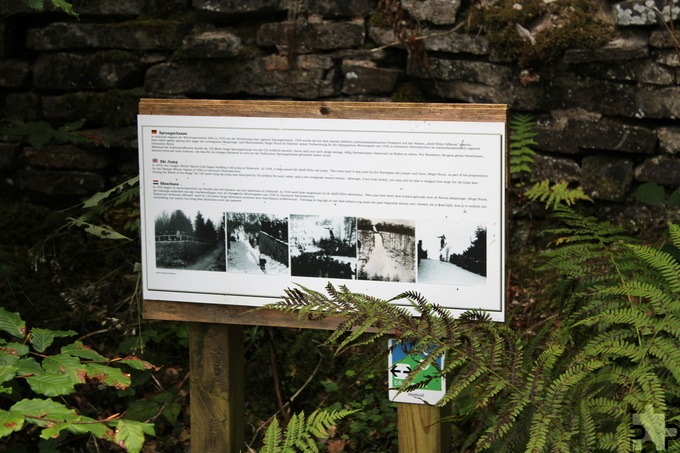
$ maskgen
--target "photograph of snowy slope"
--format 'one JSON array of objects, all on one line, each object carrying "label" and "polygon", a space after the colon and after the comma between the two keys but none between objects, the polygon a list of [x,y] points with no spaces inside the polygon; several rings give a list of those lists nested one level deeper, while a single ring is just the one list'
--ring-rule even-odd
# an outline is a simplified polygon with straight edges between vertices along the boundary
[{"label": "photograph of snowy slope", "polygon": [[380,219],[358,218],[357,222],[358,232],[358,279],[378,281],[415,283],[416,279],[415,250],[415,221],[402,219]]},{"label": "photograph of snowy slope", "polygon": [[291,251],[291,272],[293,276],[347,279],[356,279],[356,262],[357,234],[355,217],[331,217],[312,215],[291,215],[290,221],[291,229],[290,233]]},{"label": "photograph of snowy slope", "polygon": [[236,273],[276,275],[289,275],[288,219],[271,214],[232,212],[228,212],[227,217],[228,245],[227,252],[228,261],[227,272]]},{"label": "photograph of snowy slope", "polygon": [[464,285],[486,285],[487,265],[486,227],[472,221],[456,221],[449,219],[438,219],[440,220],[419,221],[417,225],[418,251],[418,283]]},{"label": "photograph of snowy slope", "polygon": [[224,272],[226,268],[225,253],[225,238],[224,215],[216,211],[211,213],[199,211],[192,212],[188,209],[176,209],[172,211],[162,211],[156,215],[154,224],[156,259],[156,267],[166,269],[198,270]]}]

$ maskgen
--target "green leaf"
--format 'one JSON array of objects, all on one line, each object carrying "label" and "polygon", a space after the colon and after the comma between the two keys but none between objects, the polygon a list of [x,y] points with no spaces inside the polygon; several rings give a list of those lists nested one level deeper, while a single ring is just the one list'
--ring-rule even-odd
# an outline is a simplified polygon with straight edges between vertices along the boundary
[{"label": "green leaf", "polygon": [[82,208],[92,208],[97,206],[102,201],[106,199],[113,194],[122,190],[127,186],[135,186],[139,180],[139,176],[132,178],[109,190],[104,192],[99,192],[93,195],[83,203]]},{"label": "green leaf", "polygon": [[679,188],[674,191],[673,192],[670,196],[667,204],[668,208],[675,208],[680,207],[680,188]]},{"label": "green leaf", "polygon": [[16,363],[17,369],[18,367],[17,375],[25,376],[43,373],[43,369],[37,361],[32,357],[24,357],[19,359]]},{"label": "green leaf", "polygon": [[48,423],[43,420],[45,418],[64,419],[65,417],[77,415],[75,411],[66,407],[62,404],[49,399],[39,399],[24,399],[14,404],[9,410],[21,412],[25,418],[29,419],[28,421],[39,426],[44,426]]},{"label": "green leaf", "polygon": [[665,198],[665,192],[663,187],[654,182],[648,182],[643,184],[638,187],[635,193],[635,198],[640,202],[653,206],[658,207],[662,206]]},{"label": "green leaf", "polygon": [[21,357],[26,355],[29,353],[29,349],[26,345],[19,343],[6,343],[4,344],[0,344],[0,354],[4,353],[12,356]]},{"label": "green leaf", "polygon": [[144,371],[158,368],[150,363],[135,356],[130,356],[120,360],[120,363],[123,363],[132,368],[136,370]]},{"label": "green leaf", "polygon": [[86,367],[81,362],[79,358],[64,354],[60,354],[53,356],[47,357],[43,360],[42,365],[43,369],[49,373],[56,374],[63,374],[69,377],[69,378],[73,384],[85,383]]},{"label": "green leaf", "polygon": [[92,380],[98,381],[121,390],[125,389],[130,386],[131,382],[129,375],[116,368],[96,363],[89,363],[85,365],[87,372],[87,377]]},{"label": "green leaf", "polygon": [[131,453],[138,453],[143,446],[144,440],[144,434],[154,435],[153,424],[140,422],[131,420],[121,420],[117,422],[115,437],[115,442]]},{"label": "green leaf", "polygon": [[50,397],[59,396],[69,394],[75,392],[74,383],[68,375],[62,374],[57,374],[45,373],[26,378],[26,381],[34,392]]},{"label": "green leaf", "polygon": [[0,383],[6,382],[14,378],[16,374],[16,372],[20,369],[16,366],[8,365],[0,365]]},{"label": "green leaf", "polygon": [[87,346],[83,345],[83,343],[79,341],[74,342],[61,348],[61,353],[70,355],[75,357],[79,357],[83,359],[101,362],[108,362],[107,358],[101,355]]},{"label": "green leaf", "polygon": [[36,351],[40,353],[44,352],[53,342],[57,337],[67,337],[75,335],[77,333],[71,330],[65,331],[60,331],[47,329],[33,328],[31,332],[30,342]]},{"label": "green leaf", "polygon": [[82,216],[78,218],[68,218],[70,226],[85,227],[85,231],[88,233],[96,236],[103,239],[111,239],[118,240],[123,239],[130,240],[130,238],[119,233],[110,227],[106,225],[102,226],[95,225],[84,221]]},{"label": "green leaf", "polygon": [[28,7],[37,11],[43,11],[44,7],[44,0],[24,0],[25,3]]},{"label": "green leaf", "polygon": [[52,4],[56,7],[69,15],[77,17],[78,15],[73,9],[72,4],[64,0],[51,0]]},{"label": "green leaf", "polygon": [[105,422],[100,422],[88,417],[77,415],[66,415],[63,422],[52,423],[41,432],[40,437],[44,439],[48,439],[58,437],[61,431],[65,429],[70,432],[76,434],[92,434],[100,439],[113,440],[109,433],[109,429]]},{"label": "green leaf", "polygon": [[9,312],[0,306],[0,331],[4,331],[17,338],[24,338],[26,335],[26,327],[25,323],[21,318],[18,313]]},{"label": "green leaf", "polygon": [[23,427],[25,419],[22,413],[17,411],[8,411],[0,410],[0,438],[7,436],[13,432],[21,430]]}]

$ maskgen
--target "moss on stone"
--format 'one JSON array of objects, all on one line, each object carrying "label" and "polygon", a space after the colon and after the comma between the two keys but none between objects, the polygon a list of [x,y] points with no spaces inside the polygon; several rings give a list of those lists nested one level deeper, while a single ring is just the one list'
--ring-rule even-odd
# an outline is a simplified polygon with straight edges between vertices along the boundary
[{"label": "moss on stone", "polygon": [[[556,0],[547,4],[541,0],[516,1],[512,0],[502,0],[489,7],[483,15],[482,22],[491,46],[502,55],[517,61],[521,67],[535,67],[547,62],[562,54],[568,48],[594,48],[602,46],[612,38],[614,33],[613,26],[599,18],[599,5],[593,0]],[[535,42],[519,33],[518,25],[532,32]]]},{"label": "moss on stone", "polygon": [[395,102],[427,102],[426,97],[423,93],[419,87],[412,83],[404,83],[395,90],[392,95],[391,100]]}]

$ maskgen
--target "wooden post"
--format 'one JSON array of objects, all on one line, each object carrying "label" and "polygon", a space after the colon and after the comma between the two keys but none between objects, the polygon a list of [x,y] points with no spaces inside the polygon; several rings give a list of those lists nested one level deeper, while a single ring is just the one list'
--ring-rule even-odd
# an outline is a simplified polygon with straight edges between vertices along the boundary
[{"label": "wooden post", "polygon": [[201,323],[191,323],[190,328],[190,379],[191,453],[238,453],[245,449],[244,438],[244,369],[243,326]]},{"label": "wooden post", "polygon": [[440,419],[447,415],[448,409],[420,404],[398,403],[398,453],[449,453],[451,445],[451,431],[449,422],[440,423]]}]

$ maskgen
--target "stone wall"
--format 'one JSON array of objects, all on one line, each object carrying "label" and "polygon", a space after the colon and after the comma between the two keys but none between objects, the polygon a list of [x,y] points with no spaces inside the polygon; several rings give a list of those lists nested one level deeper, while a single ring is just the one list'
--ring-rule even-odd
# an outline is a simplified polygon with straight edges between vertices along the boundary
[{"label": "stone wall", "polygon": [[[674,38],[658,21],[654,9],[677,18],[679,6],[671,11],[665,1],[638,0],[598,3],[599,21],[612,29],[608,44],[590,48],[572,48],[554,53],[539,65],[507,57],[492,43],[483,26],[471,26],[477,4],[462,6],[459,0],[401,0],[403,19],[395,20],[395,10],[378,12],[378,0],[91,0],[73,3],[80,15],[78,20],[54,11],[34,12],[14,0],[0,0],[0,93],[4,117],[15,116],[28,121],[46,121],[57,126],[86,118],[84,130],[109,144],[108,148],[92,145],[52,145],[38,148],[15,142],[0,143],[0,188],[31,197],[84,197],[137,172],[135,116],[140,97],[386,101],[509,103],[512,113],[529,113],[537,117],[540,151],[535,176],[578,182],[596,201],[607,203],[629,200],[636,185],[650,180],[671,188],[680,187],[680,64]],[[540,47],[540,24],[532,30],[516,23],[517,37],[530,53]],[[525,2],[519,1],[509,7],[521,11]]]}]

